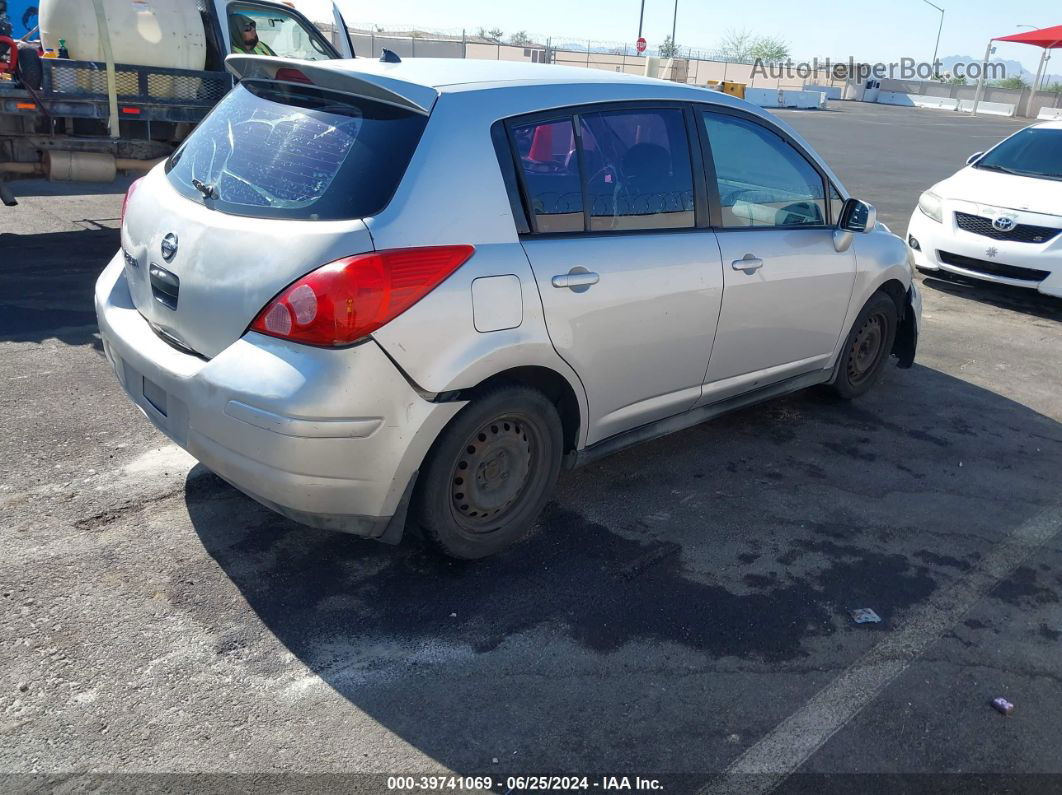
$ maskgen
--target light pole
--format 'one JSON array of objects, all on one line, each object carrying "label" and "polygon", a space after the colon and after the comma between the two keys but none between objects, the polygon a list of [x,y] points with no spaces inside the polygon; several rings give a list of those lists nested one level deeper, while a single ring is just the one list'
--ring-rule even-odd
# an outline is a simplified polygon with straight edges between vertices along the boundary
[{"label": "light pole", "polygon": [[945,9],[938,6],[929,0],[922,0],[924,2],[940,12],[940,20],[932,62],[934,72],[934,76],[939,76],[939,73],[937,65],[937,58],[939,49],[939,45],[943,24]]},{"label": "light pole", "polygon": [[972,109],[971,114],[976,116],[981,99],[984,95],[985,81],[990,59],[995,50],[993,43],[996,39],[990,39],[987,46],[981,68],[981,72],[979,77]]},{"label": "light pole", "polygon": [[675,0],[674,6],[673,19],[673,27],[671,37],[671,43],[673,51],[677,52],[676,41],[675,41],[677,21],[677,12],[678,0]]}]

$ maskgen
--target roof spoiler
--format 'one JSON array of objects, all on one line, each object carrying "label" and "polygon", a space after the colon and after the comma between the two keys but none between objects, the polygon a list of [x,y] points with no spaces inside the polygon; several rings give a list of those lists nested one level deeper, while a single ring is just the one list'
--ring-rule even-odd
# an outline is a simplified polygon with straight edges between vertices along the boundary
[{"label": "roof spoiler", "polygon": [[[330,62],[312,62],[269,56],[237,55],[228,55],[225,60],[226,69],[239,79],[275,81],[278,69],[294,69],[302,73],[316,86],[343,93],[363,97],[425,115],[429,114],[438,94],[435,89],[419,84],[395,79],[386,75],[366,72],[341,70],[322,65]],[[343,65],[348,66],[359,63],[347,60]]]}]

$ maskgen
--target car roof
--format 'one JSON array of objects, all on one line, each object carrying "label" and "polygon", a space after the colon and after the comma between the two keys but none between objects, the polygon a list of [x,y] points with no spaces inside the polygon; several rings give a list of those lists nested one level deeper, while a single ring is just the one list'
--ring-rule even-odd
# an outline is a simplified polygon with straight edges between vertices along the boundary
[{"label": "car roof", "polygon": [[1058,120],[1051,120],[1033,125],[1038,128],[1055,129],[1062,129],[1062,119]]},{"label": "car roof", "polygon": [[613,95],[617,98],[692,100],[741,107],[764,117],[763,111],[732,96],[700,86],[597,69],[515,61],[433,58],[411,58],[396,62],[365,58],[305,61],[268,56],[233,54],[226,57],[226,68],[242,79],[274,79],[279,70],[295,70],[317,85],[358,94],[428,114],[439,96],[448,93],[495,90],[510,87],[523,89],[548,88],[553,86],[582,87],[594,90],[598,102]]}]

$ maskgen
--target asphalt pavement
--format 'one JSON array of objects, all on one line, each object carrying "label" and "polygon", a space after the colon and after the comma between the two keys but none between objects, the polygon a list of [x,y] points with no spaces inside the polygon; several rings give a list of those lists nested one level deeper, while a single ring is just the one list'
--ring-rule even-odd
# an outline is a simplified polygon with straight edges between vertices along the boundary
[{"label": "asphalt pavement", "polygon": [[[122,186],[99,189],[16,184],[20,206],[0,209],[0,497],[4,554],[0,561],[0,758],[5,790],[83,789],[384,790],[388,775],[486,775],[504,793],[510,775],[587,775],[589,789],[603,789],[608,775],[659,779],[670,792],[926,790],[1041,791],[1062,786],[1062,604],[1062,303],[1016,290],[924,279],[925,327],[915,368],[890,370],[873,394],[849,404],[812,389],[630,450],[563,477],[556,496],[530,540],[495,559],[471,564],[441,560],[412,541],[396,548],[295,525],[234,491],[158,434],[126,400],[102,354],[92,310],[91,284],[116,247]],[[841,104],[836,112],[780,112],[819,149],[855,194],[878,205],[882,219],[901,235],[919,192],[1019,124],[932,111]],[[871,607],[883,621],[856,625],[848,611]],[[989,706],[1000,695],[1016,705],[1008,718]]]}]

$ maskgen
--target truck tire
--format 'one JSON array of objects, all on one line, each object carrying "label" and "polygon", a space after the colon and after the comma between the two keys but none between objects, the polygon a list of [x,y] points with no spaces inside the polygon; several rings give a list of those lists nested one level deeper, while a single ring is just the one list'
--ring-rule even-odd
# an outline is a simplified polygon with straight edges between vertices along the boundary
[{"label": "truck tire", "polygon": [[31,46],[19,47],[16,76],[23,85],[36,90],[41,90],[43,81],[43,70],[40,55],[36,48]]}]

